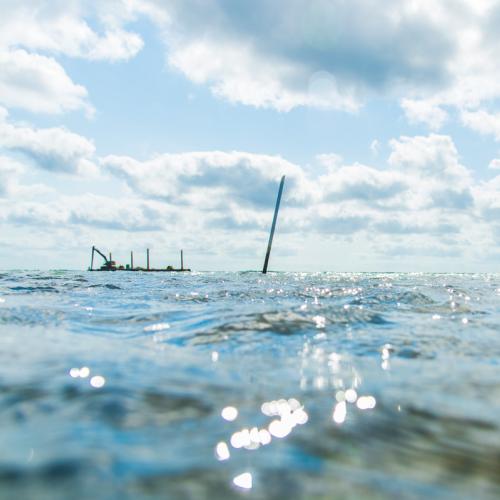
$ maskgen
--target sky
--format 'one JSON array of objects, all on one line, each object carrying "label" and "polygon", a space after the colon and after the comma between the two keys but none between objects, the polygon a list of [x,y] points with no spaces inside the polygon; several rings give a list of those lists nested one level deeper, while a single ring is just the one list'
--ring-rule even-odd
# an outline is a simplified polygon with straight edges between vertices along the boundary
[{"label": "sky", "polygon": [[0,0],[0,269],[87,269],[93,244],[124,265],[133,250],[135,265],[144,265],[146,248],[150,248],[152,266],[179,265],[179,250],[184,248],[185,264],[199,270],[256,270],[262,267],[280,176],[287,176],[270,265],[272,270],[323,271],[495,272],[500,270],[500,64],[500,1],[494,0],[105,0]]}]

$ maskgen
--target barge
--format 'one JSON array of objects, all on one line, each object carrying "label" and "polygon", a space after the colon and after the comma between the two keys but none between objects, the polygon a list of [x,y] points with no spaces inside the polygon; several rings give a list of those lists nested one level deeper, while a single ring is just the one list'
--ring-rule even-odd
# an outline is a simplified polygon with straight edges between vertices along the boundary
[{"label": "barge", "polygon": [[[184,268],[183,254],[183,250],[180,251],[181,259],[181,268],[176,268],[170,265],[164,268],[150,268],[150,252],[147,248],[147,264],[146,268],[138,266],[134,268],[133,255],[133,251],[131,254],[130,264],[123,265],[117,264],[117,262],[112,259],[112,253],[109,254],[109,258],[97,248],[94,246],[92,247],[91,264],[88,270],[91,271],[124,271],[135,272],[139,271],[146,272],[191,272],[190,268]],[[104,259],[104,263],[98,268],[94,268],[94,257],[96,253]]]}]

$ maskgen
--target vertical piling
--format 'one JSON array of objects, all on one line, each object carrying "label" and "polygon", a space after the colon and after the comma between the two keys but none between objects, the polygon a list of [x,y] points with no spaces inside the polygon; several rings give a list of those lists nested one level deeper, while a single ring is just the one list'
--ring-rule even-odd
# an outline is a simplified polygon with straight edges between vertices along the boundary
[{"label": "vertical piling", "polygon": [[150,268],[150,251],[148,247],[147,252],[147,269],[149,272]]},{"label": "vertical piling", "polygon": [[183,251],[182,249],[180,253],[181,257],[181,268],[182,272],[184,270],[183,259]]},{"label": "vertical piling", "polygon": [[133,256],[133,251],[131,251],[130,258],[130,267],[132,271],[134,269]]},{"label": "vertical piling", "polygon": [[92,272],[93,268],[94,256],[95,248],[96,247],[92,246],[91,263],[90,269]]},{"label": "vertical piling", "polygon": [[109,256],[109,261],[112,261],[112,254],[110,251]]},{"label": "vertical piling", "polygon": [[268,244],[263,268],[262,273],[265,274],[267,273],[269,259],[273,240],[279,209],[285,180],[285,176],[282,176],[280,184],[274,213]]}]

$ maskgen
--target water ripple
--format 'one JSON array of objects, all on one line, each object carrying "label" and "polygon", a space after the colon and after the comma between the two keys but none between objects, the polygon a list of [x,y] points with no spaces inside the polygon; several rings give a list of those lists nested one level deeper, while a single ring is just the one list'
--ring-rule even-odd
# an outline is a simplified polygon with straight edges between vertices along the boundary
[{"label": "water ripple", "polygon": [[18,272],[0,273],[0,436],[3,452],[0,461],[0,497],[21,498],[247,498],[497,498],[500,494],[500,428],[497,417],[500,410],[500,275],[339,273],[204,273],[178,274],[50,272]]}]

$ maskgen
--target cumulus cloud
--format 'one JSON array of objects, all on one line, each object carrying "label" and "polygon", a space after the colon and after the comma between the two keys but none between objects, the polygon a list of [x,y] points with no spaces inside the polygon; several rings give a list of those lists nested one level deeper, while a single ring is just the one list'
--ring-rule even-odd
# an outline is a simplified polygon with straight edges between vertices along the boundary
[{"label": "cumulus cloud", "polygon": [[388,159],[388,164],[408,176],[408,181],[412,188],[407,198],[409,206],[416,208],[466,209],[472,206],[473,201],[470,189],[473,182],[470,170],[460,163],[458,152],[450,136],[432,134],[428,136],[402,137],[398,140],[390,140],[392,151]]},{"label": "cumulus cloud", "polygon": [[8,107],[21,108],[34,112],[51,113],[59,113],[81,109],[85,110],[88,114],[92,114],[93,110],[87,100],[87,92],[84,87],[73,83],[61,65],[53,58],[36,54],[29,53],[21,49],[7,51],[0,49],[0,103]]},{"label": "cumulus cloud", "polygon": [[18,179],[20,176],[24,169],[22,165],[14,160],[8,157],[0,155],[0,198],[5,197],[13,192],[17,184]]},{"label": "cumulus cloud", "polygon": [[[5,118],[0,123],[0,144],[9,151],[23,154],[33,160],[38,167],[49,171],[78,173],[95,160],[102,170],[117,179],[122,179],[132,195],[143,200],[144,204],[127,205],[121,200],[103,205],[103,200],[91,198],[75,207],[67,200],[71,209],[55,210],[66,224],[86,224],[104,228],[130,230],[159,230],[170,215],[178,220],[180,212],[203,227],[215,230],[267,231],[271,209],[280,176],[285,174],[287,178],[283,211],[279,226],[284,233],[316,232],[346,235],[369,231],[390,235],[412,234],[433,236],[460,232],[461,224],[480,213],[492,213],[498,188],[494,182],[479,184],[475,183],[469,170],[461,164],[457,149],[450,137],[439,135],[404,137],[390,141],[391,152],[385,167],[379,168],[361,164],[346,165],[337,154],[318,155],[317,161],[327,170],[319,174],[308,173],[299,166],[280,157],[239,152],[201,152],[161,155],[142,161],[123,156],[96,158],[93,143],[64,129],[35,129],[8,124]],[[12,221],[37,222],[38,209],[29,206],[13,216]],[[45,205],[39,218],[47,217]]]},{"label": "cumulus cloud", "polygon": [[474,196],[478,210],[482,218],[488,221],[496,222],[500,220],[500,174],[488,181],[482,182],[474,186],[473,189]]},{"label": "cumulus cloud", "polygon": [[337,169],[333,169],[326,175],[320,177],[319,182],[323,187],[323,196],[326,201],[331,200],[335,200],[339,201],[352,199],[362,200],[368,203],[376,202],[386,200],[392,198],[408,189],[407,182],[405,176],[397,172],[382,171],[371,167],[359,164],[349,166],[345,166]]},{"label": "cumulus cloud", "polygon": [[[140,6],[134,7],[135,2],[120,0],[110,0],[92,3],[77,0],[69,2],[28,0],[21,2],[14,0],[0,0],[2,15],[0,22],[0,47],[7,49],[23,48],[28,51],[47,52],[92,60],[125,60],[135,56],[143,47],[142,39],[139,34],[125,30],[124,25],[135,18],[134,10],[141,11]],[[90,24],[100,26],[101,32]]]},{"label": "cumulus cloud", "polygon": [[370,144],[370,150],[374,156],[378,156],[381,146],[380,142],[378,139],[374,139]]},{"label": "cumulus cloud", "polygon": [[392,150],[388,160],[389,165],[399,168],[404,169],[408,172],[419,172],[433,177],[440,176],[446,176],[448,180],[459,180],[468,176],[468,172],[459,162],[458,152],[453,141],[450,136],[432,134],[428,136],[404,136],[399,139],[394,139],[390,141],[390,146]]},{"label": "cumulus cloud", "polygon": [[311,195],[310,184],[300,167],[279,157],[238,152],[221,152],[216,151],[178,154],[165,154],[144,162],[129,157],[115,156],[107,156],[101,160],[102,167],[126,181],[128,185],[142,195],[183,204],[197,204],[206,208],[216,208],[232,203],[260,208],[268,205],[269,199],[275,197],[276,181],[282,175],[287,175],[287,184],[290,188],[289,203],[297,205],[304,204]]},{"label": "cumulus cloud", "polygon": [[401,102],[401,106],[404,111],[406,116],[411,123],[423,123],[429,126],[430,130],[439,130],[444,124],[448,117],[448,113],[437,104],[430,99],[426,100],[425,99],[419,100],[404,98]]},{"label": "cumulus cloud", "polygon": [[50,171],[80,174],[87,174],[96,173],[97,169],[92,160],[95,150],[93,143],[85,138],[60,127],[52,128],[38,129],[25,126],[17,126],[7,122],[5,109],[0,115],[0,147],[13,152],[20,153],[32,160],[37,167]]},{"label": "cumulus cloud", "polygon": [[[93,60],[126,60],[135,56],[145,44],[140,35],[128,27],[135,21],[146,16],[157,25],[165,42],[168,63],[194,82],[209,86],[215,95],[233,102],[288,111],[299,105],[355,111],[370,97],[383,95],[398,98],[410,122],[424,123],[434,130],[441,128],[450,115],[450,109],[457,109],[464,125],[499,138],[496,112],[486,112],[481,106],[500,97],[500,46],[497,41],[495,23],[500,17],[500,7],[491,0],[459,0],[450,8],[449,0],[423,0],[419,2],[345,0],[289,0],[242,2],[184,0],[112,0],[90,4],[81,0],[69,2],[51,2],[0,0],[3,15],[0,21],[0,45],[5,68],[10,67],[10,74],[0,79],[4,104],[42,112],[60,112],[73,109],[90,109],[84,89],[71,81],[53,57],[61,54]],[[36,77],[23,96],[12,91],[20,80],[28,69]],[[33,94],[37,88],[47,90],[39,99]]]},{"label": "cumulus cloud", "polygon": [[370,226],[371,218],[366,215],[353,215],[345,213],[339,213],[335,209],[333,212],[322,210],[320,215],[312,221],[311,229],[321,234],[334,235],[350,235],[362,230],[366,229]]},{"label": "cumulus cloud", "polygon": [[395,235],[420,234],[428,234],[441,236],[447,234],[460,232],[460,227],[455,224],[444,222],[436,223],[435,218],[435,214],[424,214],[414,213],[404,217],[389,219],[376,223],[374,227],[378,232]]},{"label": "cumulus cloud", "polygon": [[407,245],[394,245],[387,247],[383,250],[383,255],[390,255],[396,258],[420,257],[436,257],[441,259],[446,258],[457,258],[463,256],[463,251],[460,247],[440,244],[418,244],[413,246]]},{"label": "cumulus cloud", "polygon": [[[24,71],[12,67],[4,83],[5,105],[20,106],[34,111],[57,112],[74,109],[89,109],[84,89],[71,81],[53,57],[61,54],[93,60],[126,60],[135,56],[145,44],[140,35],[128,27],[135,21],[146,16],[157,25],[165,42],[168,63],[194,82],[209,86],[214,94],[232,102],[286,111],[301,105],[355,111],[370,97],[383,95],[398,98],[409,121],[428,124],[432,130],[438,130],[450,116],[449,109],[457,109],[465,125],[484,133],[498,134],[496,114],[484,115],[483,104],[500,97],[500,47],[496,38],[496,20],[500,19],[500,7],[491,0],[459,0],[450,8],[449,0],[423,0],[419,2],[359,0],[316,0],[230,2],[223,0],[184,0],[112,0],[90,4],[81,0],[69,2],[51,2],[0,0],[3,15],[0,21],[0,49],[9,61],[20,60],[24,69],[30,68],[40,86],[34,83],[25,97],[14,96],[12,90]],[[56,92],[49,92],[50,99],[33,99],[34,88],[44,89],[50,81],[59,82]],[[56,94],[67,96],[60,102],[55,98]],[[47,71],[54,76],[46,79]]]},{"label": "cumulus cloud", "polygon": [[[476,182],[470,171],[462,164],[454,142],[447,136],[432,134],[427,136],[401,137],[388,143],[391,150],[385,166],[378,168],[357,163],[348,165],[336,154],[320,154],[316,160],[323,168],[305,170],[281,157],[237,152],[204,152],[160,155],[144,161],[122,156],[109,156],[96,160],[110,178],[102,177],[118,193],[117,179],[121,179],[129,193],[127,198],[83,194],[71,197],[61,194],[37,201],[16,200],[14,204],[5,178],[21,178],[23,167],[18,164],[2,168],[6,174],[0,180],[3,190],[0,220],[16,227],[36,227],[43,223],[50,231],[66,230],[76,232],[82,227],[91,232],[106,231],[110,238],[116,240],[119,234],[141,233],[146,235],[177,234],[204,235],[200,251],[216,253],[229,234],[237,234],[240,246],[249,248],[267,236],[279,179],[283,173],[287,176],[284,201],[279,222],[279,232],[296,246],[308,234],[322,242],[330,237],[346,242],[354,238],[366,251],[405,246],[410,239],[416,250],[451,245],[465,251],[470,246],[469,237],[486,241],[486,234],[493,234],[500,211],[500,175],[487,182]],[[21,146],[26,127],[9,126],[10,141]],[[93,147],[82,148],[82,156],[94,154]],[[40,131],[28,129],[36,135]]]},{"label": "cumulus cloud", "polygon": [[477,110],[475,111],[462,111],[461,117],[463,124],[483,135],[492,135],[496,141],[500,141],[500,113],[490,113],[485,110]]},{"label": "cumulus cloud", "polygon": [[455,45],[448,32],[441,29],[430,14],[437,9],[432,5],[392,1],[382,4],[373,1],[355,0],[347,3],[341,0],[311,2],[303,0],[269,2],[260,0],[249,3],[211,0],[202,3],[189,0],[184,2],[151,2],[164,8],[170,19],[164,30],[170,64],[195,82],[209,84],[215,94],[236,102],[285,110],[301,105],[356,110],[368,94],[405,91],[417,86],[432,90],[450,80],[447,64],[442,64],[453,56]]},{"label": "cumulus cloud", "polygon": [[500,97],[500,45],[497,40],[497,29],[500,13],[498,3],[492,0],[423,0],[416,2],[392,0],[381,3],[371,0],[316,0],[230,2],[223,0],[184,0],[139,0],[134,3],[135,11],[150,16],[162,32],[169,64],[195,83],[207,85],[215,95],[232,102],[258,107],[288,111],[299,106],[335,109],[354,112],[375,95],[398,99],[409,122],[427,125],[433,131],[439,130],[451,117],[460,116],[463,125],[481,133],[499,137],[498,112],[485,111],[489,105],[495,105]]},{"label": "cumulus cloud", "polygon": [[487,166],[491,169],[500,169],[500,159],[493,159],[489,164],[489,166]]},{"label": "cumulus cloud", "polygon": [[58,114],[75,110],[84,110],[90,117],[94,110],[88,99],[87,90],[81,85],[74,83],[61,64],[55,57],[63,55],[91,60],[106,60],[110,61],[125,60],[135,56],[143,47],[142,37],[126,29],[126,24],[135,19],[138,14],[149,12],[146,8],[140,8],[140,3],[121,0],[91,3],[78,0],[68,2],[31,0],[20,2],[13,0],[0,0],[0,10],[2,14],[0,21],[0,103],[10,108],[20,108],[36,113]]},{"label": "cumulus cloud", "polygon": [[109,156],[101,159],[101,165],[113,175],[124,180],[131,190],[139,196],[180,206],[212,230],[266,231],[279,177],[283,174],[287,175],[284,209],[280,221],[280,231],[284,233],[317,232],[323,234],[351,235],[362,232],[401,236],[409,234],[432,237],[460,233],[463,224],[475,215],[475,185],[470,171],[460,163],[458,152],[450,137],[432,134],[428,136],[402,137],[390,142],[391,153],[385,168],[381,169],[361,164],[345,165],[341,157],[335,154],[318,155],[317,160],[327,171],[318,175],[308,174],[298,166],[278,157],[237,152],[208,152],[162,155],[147,161],[138,161],[129,157]]},{"label": "cumulus cloud", "polygon": [[174,220],[178,214],[178,210],[160,203],[132,198],[127,199],[113,198],[86,194],[73,197],[63,196],[56,200],[46,203],[23,201],[10,208],[3,211],[3,218],[7,222],[19,225],[40,225],[67,228],[74,226],[88,226],[100,229],[133,232],[139,232],[158,231],[164,228],[169,220]]},{"label": "cumulus cloud", "polygon": [[488,0],[476,1],[463,0],[451,9],[446,7],[448,2],[435,2],[435,21],[440,25],[452,42],[454,48],[452,57],[440,60],[446,66],[451,78],[433,93],[429,93],[426,89],[415,87],[412,92],[402,98],[401,105],[410,121],[425,123],[435,130],[439,129],[445,122],[450,110],[456,111],[463,125],[482,134],[491,134],[498,140],[500,135],[498,112],[486,111],[492,106],[496,106],[500,95],[500,47],[498,43],[497,30],[500,17],[500,7],[497,2]]}]

